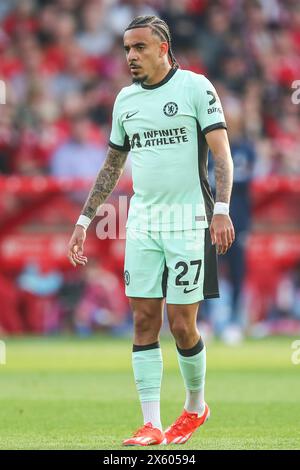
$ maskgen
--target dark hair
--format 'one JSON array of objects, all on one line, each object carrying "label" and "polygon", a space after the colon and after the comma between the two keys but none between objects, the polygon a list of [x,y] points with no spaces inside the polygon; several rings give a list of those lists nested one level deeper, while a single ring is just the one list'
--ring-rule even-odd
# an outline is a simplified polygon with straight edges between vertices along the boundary
[{"label": "dark hair", "polygon": [[136,16],[132,21],[125,30],[125,31],[137,28],[150,27],[153,33],[160,37],[161,41],[167,41],[168,45],[168,55],[171,62],[172,68],[178,68],[179,65],[174,55],[171,44],[171,36],[169,28],[165,21],[156,16]]}]

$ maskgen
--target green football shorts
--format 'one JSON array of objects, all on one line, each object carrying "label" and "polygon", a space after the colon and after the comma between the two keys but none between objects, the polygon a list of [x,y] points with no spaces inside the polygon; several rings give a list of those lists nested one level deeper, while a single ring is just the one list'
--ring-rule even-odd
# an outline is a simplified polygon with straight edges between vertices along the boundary
[{"label": "green football shorts", "polygon": [[124,269],[125,291],[128,297],[151,298],[166,298],[166,302],[172,304],[192,304],[207,298],[219,297],[217,270],[217,260],[215,246],[212,245],[209,229],[200,229],[166,232],[156,232],[138,231],[128,227],[126,235],[125,267]]}]

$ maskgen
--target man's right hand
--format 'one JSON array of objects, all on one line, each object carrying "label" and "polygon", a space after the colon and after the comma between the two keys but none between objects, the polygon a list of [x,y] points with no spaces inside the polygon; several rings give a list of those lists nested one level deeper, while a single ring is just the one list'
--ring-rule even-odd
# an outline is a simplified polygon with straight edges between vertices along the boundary
[{"label": "man's right hand", "polygon": [[75,268],[77,264],[80,265],[86,265],[88,261],[87,257],[83,256],[83,248],[84,242],[86,238],[86,229],[79,225],[76,225],[68,246],[68,257],[71,263]]}]

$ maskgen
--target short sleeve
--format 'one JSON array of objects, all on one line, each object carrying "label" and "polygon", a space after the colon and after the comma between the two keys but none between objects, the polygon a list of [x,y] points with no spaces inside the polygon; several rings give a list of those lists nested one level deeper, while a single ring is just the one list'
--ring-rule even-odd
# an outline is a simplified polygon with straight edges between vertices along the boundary
[{"label": "short sleeve", "polygon": [[122,124],[119,108],[119,100],[117,96],[114,104],[112,116],[112,125],[110,137],[109,142],[109,146],[115,149],[125,151],[129,151],[130,147],[129,140],[127,135]]},{"label": "short sleeve", "polygon": [[196,109],[196,116],[201,128],[202,132],[206,134],[211,131],[220,128],[227,128],[225,119],[221,103],[217,93],[214,87],[210,81],[205,77],[201,75],[201,80],[197,80],[195,87],[195,93],[194,97]]}]

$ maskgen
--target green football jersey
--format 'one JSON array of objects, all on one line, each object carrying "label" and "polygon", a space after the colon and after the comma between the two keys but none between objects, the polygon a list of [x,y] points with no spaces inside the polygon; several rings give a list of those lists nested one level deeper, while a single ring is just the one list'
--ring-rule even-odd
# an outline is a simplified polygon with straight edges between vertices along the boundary
[{"label": "green football jersey", "polygon": [[156,85],[136,84],[123,88],[117,96],[114,104],[112,126],[109,145],[113,148],[130,151],[134,194],[131,199],[127,223],[131,228],[154,231],[169,231],[199,228],[207,228],[212,216],[214,204],[207,176],[207,162],[208,148],[205,137],[208,132],[218,128],[226,128],[222,107],[214,87],[206,77],[187,70],[171,69],[163,80]]}]

